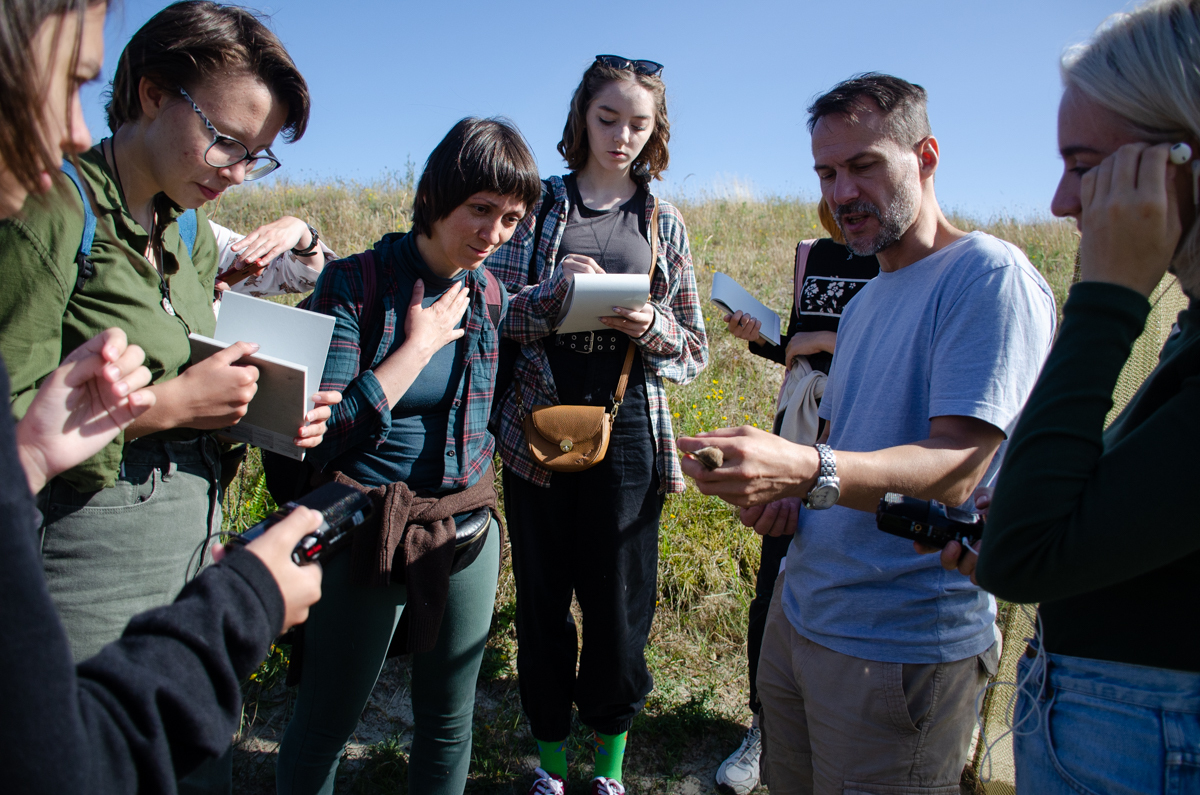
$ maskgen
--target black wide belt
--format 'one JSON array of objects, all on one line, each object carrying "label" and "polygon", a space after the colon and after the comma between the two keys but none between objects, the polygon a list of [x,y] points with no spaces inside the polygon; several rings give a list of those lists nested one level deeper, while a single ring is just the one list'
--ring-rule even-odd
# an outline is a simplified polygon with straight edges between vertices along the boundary
[{"label": "black wide belt", "polygon": [[628,335],[618,332],[589,331],[555,335],[554,345],[580,354],[625,352],[629,339]]}]

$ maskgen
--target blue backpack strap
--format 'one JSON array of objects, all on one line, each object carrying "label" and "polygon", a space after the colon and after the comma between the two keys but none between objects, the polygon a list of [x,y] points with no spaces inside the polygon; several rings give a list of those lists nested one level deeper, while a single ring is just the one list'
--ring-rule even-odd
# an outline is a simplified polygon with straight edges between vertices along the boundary
[{"label": "blue backpack strap", "polygon": [[189,209],[180,215],[177,219],[180,237],[184,243],[189,256],[192,256],[194,246],[198,231],[197,224],[197,216],[195,210]]},{"label": "blue backpack strap", "polygon": [[74,291],[78,292],[95,272],[94,264],[89,259],[92,245],[94,241],[97,220],[87,193],[84,187],[80,176],[71,161],[64,161],[61,168],[64,174],[70,179],[77,189],[82,201],[84,216],[84,227],[81,242],[75,258],[78,269],[78,273]]}]

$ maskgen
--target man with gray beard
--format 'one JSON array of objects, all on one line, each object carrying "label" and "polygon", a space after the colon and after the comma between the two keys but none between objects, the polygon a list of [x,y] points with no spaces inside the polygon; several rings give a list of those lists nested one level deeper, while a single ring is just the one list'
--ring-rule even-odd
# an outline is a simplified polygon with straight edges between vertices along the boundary
[{"label": "man with gray beard", "polygon": [[878,793],[948,795],[958,793],[976,716],[976,701],[998,661],[994,600],[956,572],[944,570],[936,556],[919,556],[910,542],[877,530],[874,513],[884,493],[896,492],[959,506],[997,465],[1007,433],[1034,383],[1055,331],[1055,302],[1044,280],[1015,246],[988,235],[957,230],[941,212],[933,189],[940,148],[928,124],[925,89],[889,75],[865,74],[841,83],[809,107],[814,165],[826,200],[853,253],[878,256],[880,272],[845,308],[819,415],[828,421],[822,443],[805,448],[753,428],[724,429],[676,441],[686,453],[713,445],[723,452],[723,465],[711,471],[690,458],[682,465],[701,490],[741,507],[743,523],[766,535],[796,531],[769,611],[758,670],[766,781],[773,795],[796,793]]}]

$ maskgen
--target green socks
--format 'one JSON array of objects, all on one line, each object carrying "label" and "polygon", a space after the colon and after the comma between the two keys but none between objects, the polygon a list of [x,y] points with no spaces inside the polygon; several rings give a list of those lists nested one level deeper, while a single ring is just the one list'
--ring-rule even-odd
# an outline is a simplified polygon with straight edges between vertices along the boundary
[{"label": "green socks", "polygon": [[[628,731],[613,736],[596,732],[594,734],[596,746],[594,776],[620,781],[622,777],[622,769]],[[566,781],[568,775],[565,740],[554,742],[544,742],[536,739],[540,758],[540,767],[549,774],[558,776]]]},{"label": "green socks", "polygon": [[594,776],[612,779],[620,782],[622,777],[622,768],[628,731],[613,736],[596,732],[595,737],[596,744]]},{"label": "green socks", "polygon": [[560,741],[547,743],[540,740],[536,740],[538,747],[540,759],[540,767],[549,774],[556,775],[566,781],[568,771],[565,747],[566,739]]}]

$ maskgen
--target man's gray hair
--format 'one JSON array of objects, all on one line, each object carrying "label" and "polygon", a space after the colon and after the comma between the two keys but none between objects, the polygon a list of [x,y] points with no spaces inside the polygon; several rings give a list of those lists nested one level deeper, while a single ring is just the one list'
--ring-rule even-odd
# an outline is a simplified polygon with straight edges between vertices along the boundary
[{"label": "man's gray hair", "polygon": [[927,113],[927,93],[923,87],[893,76],[871,72],[857,75],[840,83],[824,94],[816,98],[807,110],[809,114],[808,129],[811,134],[819,120],[825,116],[839,115],[856,124],[860,113],[881,111],[886,119],[889,137],[903,147],[911,148],[932,134]]},{"label": "man's gray hair", "polygon": [[[1189,138],[1195,147],[1200,138],[1200,0],[1150,0],[1131,12],[1110,16],[1088,42],[1069,48],[1061,58],[1062,81],[1125,119],[1151,142],[1173,142]],[[1173,264],[1182,288],[1190,296],[1200,296],[1200,224],[1193,223]]]}]

